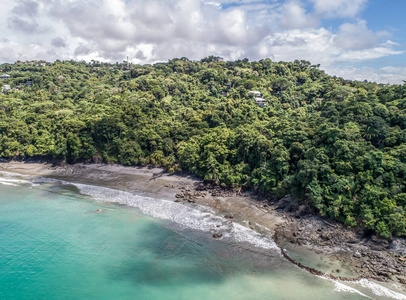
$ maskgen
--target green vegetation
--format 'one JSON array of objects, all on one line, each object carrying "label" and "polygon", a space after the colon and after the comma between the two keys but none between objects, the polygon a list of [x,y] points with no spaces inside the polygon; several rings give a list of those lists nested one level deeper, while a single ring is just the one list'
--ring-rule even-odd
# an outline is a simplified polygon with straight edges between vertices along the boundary
[{"label": "green vegetation", "polygon": [[[28,63],[2,64],[0,68],[12,76],[0,82],[14,87],[23,86],[22,90],[8,92],[0,97],[0,157],[21,157],[44,156],[75,162],[79,160],[115,162],[127,165],[160,165],[172,172],[182,170],[191,172],[205,179],[221,185],[252,188],[279,195],[291,194],[299,201],[309,201],[322,214],[341,221],[350,226],[364,226],[385,237],[393,235],[406,235],[406,85],[386,85],[345,80],[329,76],[307,61],[283,62],[276,63],[268,59],[252,62],[245,59],[232,62],[217,62],[213,56],[196,62],[183,58],[153,65],[132,65],[130,71],[123,71],[124,64],[107,64],[96,62],[57,61],[42,68]],[[265,108],[258,107],[248,90],[259,90],[268,103]]]}]

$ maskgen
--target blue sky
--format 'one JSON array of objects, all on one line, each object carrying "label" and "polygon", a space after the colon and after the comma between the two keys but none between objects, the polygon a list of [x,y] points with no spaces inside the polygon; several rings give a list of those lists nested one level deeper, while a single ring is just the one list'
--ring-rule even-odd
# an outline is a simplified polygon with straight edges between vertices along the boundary
[{"label": "blue sky", "polygon": [[[358,18],[367,21],[368,28],[373,31],[388,31],[391,35],[391,40],[400,44],[394,48],[404,53],[399,55],[388,56],[372,60],[367,60],[355,63],[353,64],[359,67],[366,66],[376,68],[381,68],[387,66],[401,66],[406,67],[406,22],[405,18],[406,6],[406,1],[402,0],[392,0],[388,1],[378,0],[369,0],[364,10],[360,12]],[[344,19],[326,19],[328,20],[323,20],[322,25],[326,27],[331,27],[335,32]],[[404,77],[406,78],[406,73]]]},{"label": "blue sky", "polygon": [[329,74],[349,79],[366,80],[384,83],[402,83],[406,78],[406,23],[404,19],[406,0],[271,0],[267,1],[247,0],[14,0],[0,2],[0,25],[2,29],[0,40],[0,62],[13,62],[17,60],[44,59],[51,62],[57,59],[96,60],[114,62],[123,60],[128,56],[133,63],[151,63],[181,57],[197,60],[209,55],[219,55],[228,60],[247,58],[254,60],[269,58],[275,61],[292,61],[296,59],[305,59],[317,64]]}]

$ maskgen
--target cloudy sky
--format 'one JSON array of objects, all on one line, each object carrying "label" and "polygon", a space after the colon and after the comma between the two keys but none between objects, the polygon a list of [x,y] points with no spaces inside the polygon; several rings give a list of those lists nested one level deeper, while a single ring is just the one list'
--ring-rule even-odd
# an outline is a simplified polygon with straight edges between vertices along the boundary
[{"label": "cloudy sky", "polygon": [[133,63],[151,63],[181,57],[197,60],[209,55],[217,55],[229,60],[245,58],[256,60],[268,57],[275,61],[292,61],[296,59],[304,59],[320,65],[327,73],[350,79],[367,80],[385,83],[402,83],[406,78],[406,23],[404,19],[406,0],[270,0],[266,1],[246,0],[15,0],[0,0],[0,62],[14,62],[18,60],[44,59],[48,61],[71,59],[89,61],[93,59],[112,62],[121,61],[128,57]]}]

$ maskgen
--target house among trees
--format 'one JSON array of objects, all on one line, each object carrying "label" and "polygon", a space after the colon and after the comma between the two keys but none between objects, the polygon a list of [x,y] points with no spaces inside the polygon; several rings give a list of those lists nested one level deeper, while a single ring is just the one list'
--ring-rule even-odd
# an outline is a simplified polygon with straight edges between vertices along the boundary
[{"label": "house among trees", "polygon": [[4,85],[2,89],[2,93],[8,90],[12,90],[11,89],[10,85]]},{"label": "house among trees", "polygon": [[262,108],[266,106],[266,99],[259,97],[255,97],[254,99],[257,105]]},{"label": "house among trees", "polygon": [[248,93],[255,95],[253,96],[256,97],[260,97],[263,95],[258,91],[249,91]]},{"label": "house among trees", "polygon": [[262,96],[261,92],[257,91],[249,91],[249,95],[250,94],[254,95],[254,99],[257,105],[262,108],[266,106],[266,99],[262,98]]},{"label": "house among trees", "polygon": [[10,77],[10,75],[6,74],[4,74],[0,76],[0,79],[9,79]]}]

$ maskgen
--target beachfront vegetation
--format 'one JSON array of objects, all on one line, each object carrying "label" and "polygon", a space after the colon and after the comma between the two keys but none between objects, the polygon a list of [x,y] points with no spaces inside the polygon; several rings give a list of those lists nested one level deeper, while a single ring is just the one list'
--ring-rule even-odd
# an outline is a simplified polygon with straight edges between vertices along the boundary
[{"label": "beachfront vegetation", "polygon": [[[171,172],[183,170],[220,185],[257,189],[281,197],[289,193],[298,201],[308,201],[322,214],[341,221],[349,226],[364,226],[385,237],[393,235],[406,235],[406,85],[389,85],[345,80],[329,76],[307,61],[275,62],[268,59],[250,63],[247,59],[227,62],[218,62],[214,56],[198,61],[190,61],[186,57],[152,65],[131,65],[130,70],[124,72],[125,65],[94,62],[57,61],[44,67],[24,63],[0,65],[11,77],[0,82],[22,90],[10,90],[0,97],[0,157],[45,157],[71,161],[102,161],[133,165],[156,165],[165,167]],[[249,90],[259,90],[267,101],[267,107],[258,108]]]}]

